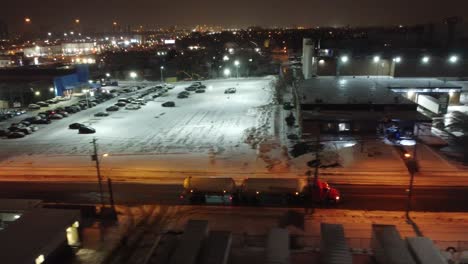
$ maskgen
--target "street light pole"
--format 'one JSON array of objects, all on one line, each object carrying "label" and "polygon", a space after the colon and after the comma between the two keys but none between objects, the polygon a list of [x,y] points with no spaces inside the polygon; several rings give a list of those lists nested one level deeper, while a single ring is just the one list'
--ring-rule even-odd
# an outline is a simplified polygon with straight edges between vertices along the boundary
[{"label": "street light pole", "polygon": [[160,68],[161,82],[164,82],[163,74],[164,66],[161,66]]},{"label": "street light pole", "polygon": [[100,169],[100,163],[98,154],[97,143],[96,144],[97,140],[96,138],[93,138],[92,144],[93,144],[94,153],[92,157],[92,158],[95,162],[96,169],[99,187],[100,197],[101,204],[103,208],[105,207],[103,193],[102,179]]}]

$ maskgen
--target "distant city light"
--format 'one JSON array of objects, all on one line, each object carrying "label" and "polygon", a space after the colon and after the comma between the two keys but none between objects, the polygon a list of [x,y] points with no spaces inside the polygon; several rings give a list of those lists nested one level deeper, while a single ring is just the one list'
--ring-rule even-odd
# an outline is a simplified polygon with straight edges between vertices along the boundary
[{"label": "distant city light", "polygon": [[51,86],[49,89],[50,92],[53,92],[54,90],[53,86],[52,88]]},{"label": "distant city light", "polygon": [[320,59],[319,62],[320,65],[322,65],[326,62],[322,59]]},{"label": "distant city light", "polygon": [[247,61],[252,62],[254,60],[251,58]]},{"label": "distant city light", "polygon": [[374,63],[378,63],[380,61],[380,57],[378,56],[374,56],[373,61]]},{"label": "distant city light", "polygon": [[80,23],[80,20],[79,19],[75,19],[75,23],[78,24]]},{"label": "distant city light", "polygon": [[24,19],[25,23],[31,23],[31,19],[28,17],[27,17]]},{"label": "distant city light", "polygon": [[235,60],[234,64],[235,66],[239,66],[240,64],[241,63],[237,60]]},{"label": "distant city light", "polygon": [[402,59],[400,58],[402,57],[396,57],[392,60],[396,63],[400,63]]},{"label": "distant city light", "polygon": [[229,57],[226,55],[224,56],[223,57],[223,61],[229,61]]},{"label": "distant city light", "polygon": [[344,63],[348,62],[349,61],[349,57],[345,55],[346,56],[342,56],[341,58],[341,62]]},{"label": "distant city light", "polygon": [[425,64],[429,63],[430,59],[428,56],[424,56],[422,59],[422,62]]},{"label": "distant city light", "polygon": [[48,36],[51,36],[53,34],[50,32],[48,32]]},{"label": "distant city light", "polygon": [[110,77],[112,75],[110,73],[106,73],[106,77]]},{"label": "distant city light", "polygon": [[39,96],[41,94],[40,91],[35,91],[34,95],[35,94],[37,96]]},{"label": "distant city light", "polygon": [[458,60],[459,59],[458,56],[453,55],[453,56],[450,57],[449,60],[451,63],[456,63]]},{"label": "distant city light", "polygon": [[161,66],[160,68],[161,70],[164,69],[164,66]]}]

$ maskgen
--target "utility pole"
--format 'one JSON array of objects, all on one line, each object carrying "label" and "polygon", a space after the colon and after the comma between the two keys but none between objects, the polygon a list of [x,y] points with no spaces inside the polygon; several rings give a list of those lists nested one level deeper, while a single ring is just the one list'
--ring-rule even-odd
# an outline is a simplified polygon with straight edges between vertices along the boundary
[{"label": "utility pole", "polygon": [[97,139],[95,138],[94,137],[92,142],[91,142],[93,145],[94,153],[92,156],[92,160],[96,161],[95,162],[96,169],[99,186],[100,198],[101,204],[104,209],[105,206],[103,194],[103,192],[102,179],[100,169],[100,164],[97,146]]},{"label": "utility pole", "polygon": [[407,166],[410,173],[410,182],[409,186],[407,202],[406,213],[406,218],[410,220],[410,218],[409,214],[412,208],[412,198],[413,192],[414,178],[414,174],[417,172],[418,168],[416,157],[417,149],[417,135],[419,131],[419,126],[420,125],[416,124],[416,129],[415,144],[413,148],[413,152],[412,159],[407,162]]}]

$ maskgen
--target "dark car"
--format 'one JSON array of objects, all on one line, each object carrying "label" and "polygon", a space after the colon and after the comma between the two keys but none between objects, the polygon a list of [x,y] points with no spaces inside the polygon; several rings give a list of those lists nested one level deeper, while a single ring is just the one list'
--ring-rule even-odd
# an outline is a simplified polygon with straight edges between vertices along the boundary
[{"label": "dark car", "polygon": [[199,86],[188,86],[190,87],[186,87],[185,90],[188,91],[196,91],[198,87]]},{"label": "dark car", "polygon": [[107,108],[106,107],[106,111],[118,111],[119,109],[119,107],[114,105],[115,106],[111,106]]},{"label": "dark car", "polygon": [[164,107],[175,107],[175,102],[171,101],[169,101],[164,103],[161,105]]},{"label": "dark car", "polygon": [[88,126],[81,126],[79,129],[79,134],[92,134],[96,132],[97,131],[93,128]]},{"label": "dark car", "polygon": [[75,113],[79,112],[79,110],[72,106],[68,106],[64,108],[65,111],[69,113]]},{"label": "dark car", "polygon": [[80,123],[73,123],[69,125],[69,129],[78,129],[84,126],[86,126]]},{"label": "dark car", "polygon": [[64,117],[68,117],[69,116],[68,112],[64,111],[57,111],[56,109],[56,113]]},{"label": "dark car", "polygon": [[120,107],[125,107],[126,105],[126,103],[124,102],[119,102],[114,105]]},{"label": "dark car", "polygon": [[186,94],[178,94],[177,98],[181,99],[190,97]]},{"label": "dark car", "polygon": [[99,112],[93,115],[96,117],[104,117],[109,116],[109,113],[103,112]]},{"label": "dark car", "polygon": [[194,92],[197,93],[205,93],[205,90],[203,89],[198,89]]},{"label": "dark car", "polygon": [[63,116],[59,114],[52,114],[54,115],[50,115],[49,118],[52,119],[58,120],[63,118]]},{"label": "dark car", "polygon": [[34,124],[50,124],[51,122],[51,120],[47,118],[42,118],[38,117],[38,119],[32,121],[31,123]]},{"label": "dark car", "polygon": [[25,137],[25,134],[21,132],[10,132],[12,133],[8,133],[7,137],[11,139],[17,138],[21,138]]}]

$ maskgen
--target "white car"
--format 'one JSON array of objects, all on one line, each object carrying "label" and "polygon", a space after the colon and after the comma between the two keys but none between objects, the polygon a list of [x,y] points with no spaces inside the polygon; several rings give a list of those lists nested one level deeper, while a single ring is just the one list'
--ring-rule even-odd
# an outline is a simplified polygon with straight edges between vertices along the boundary
[{"label": "white car", "polygon": [[42,108],[38,105],[36,104],[29,104],[28,107],[28,109],[35,110]]}]

